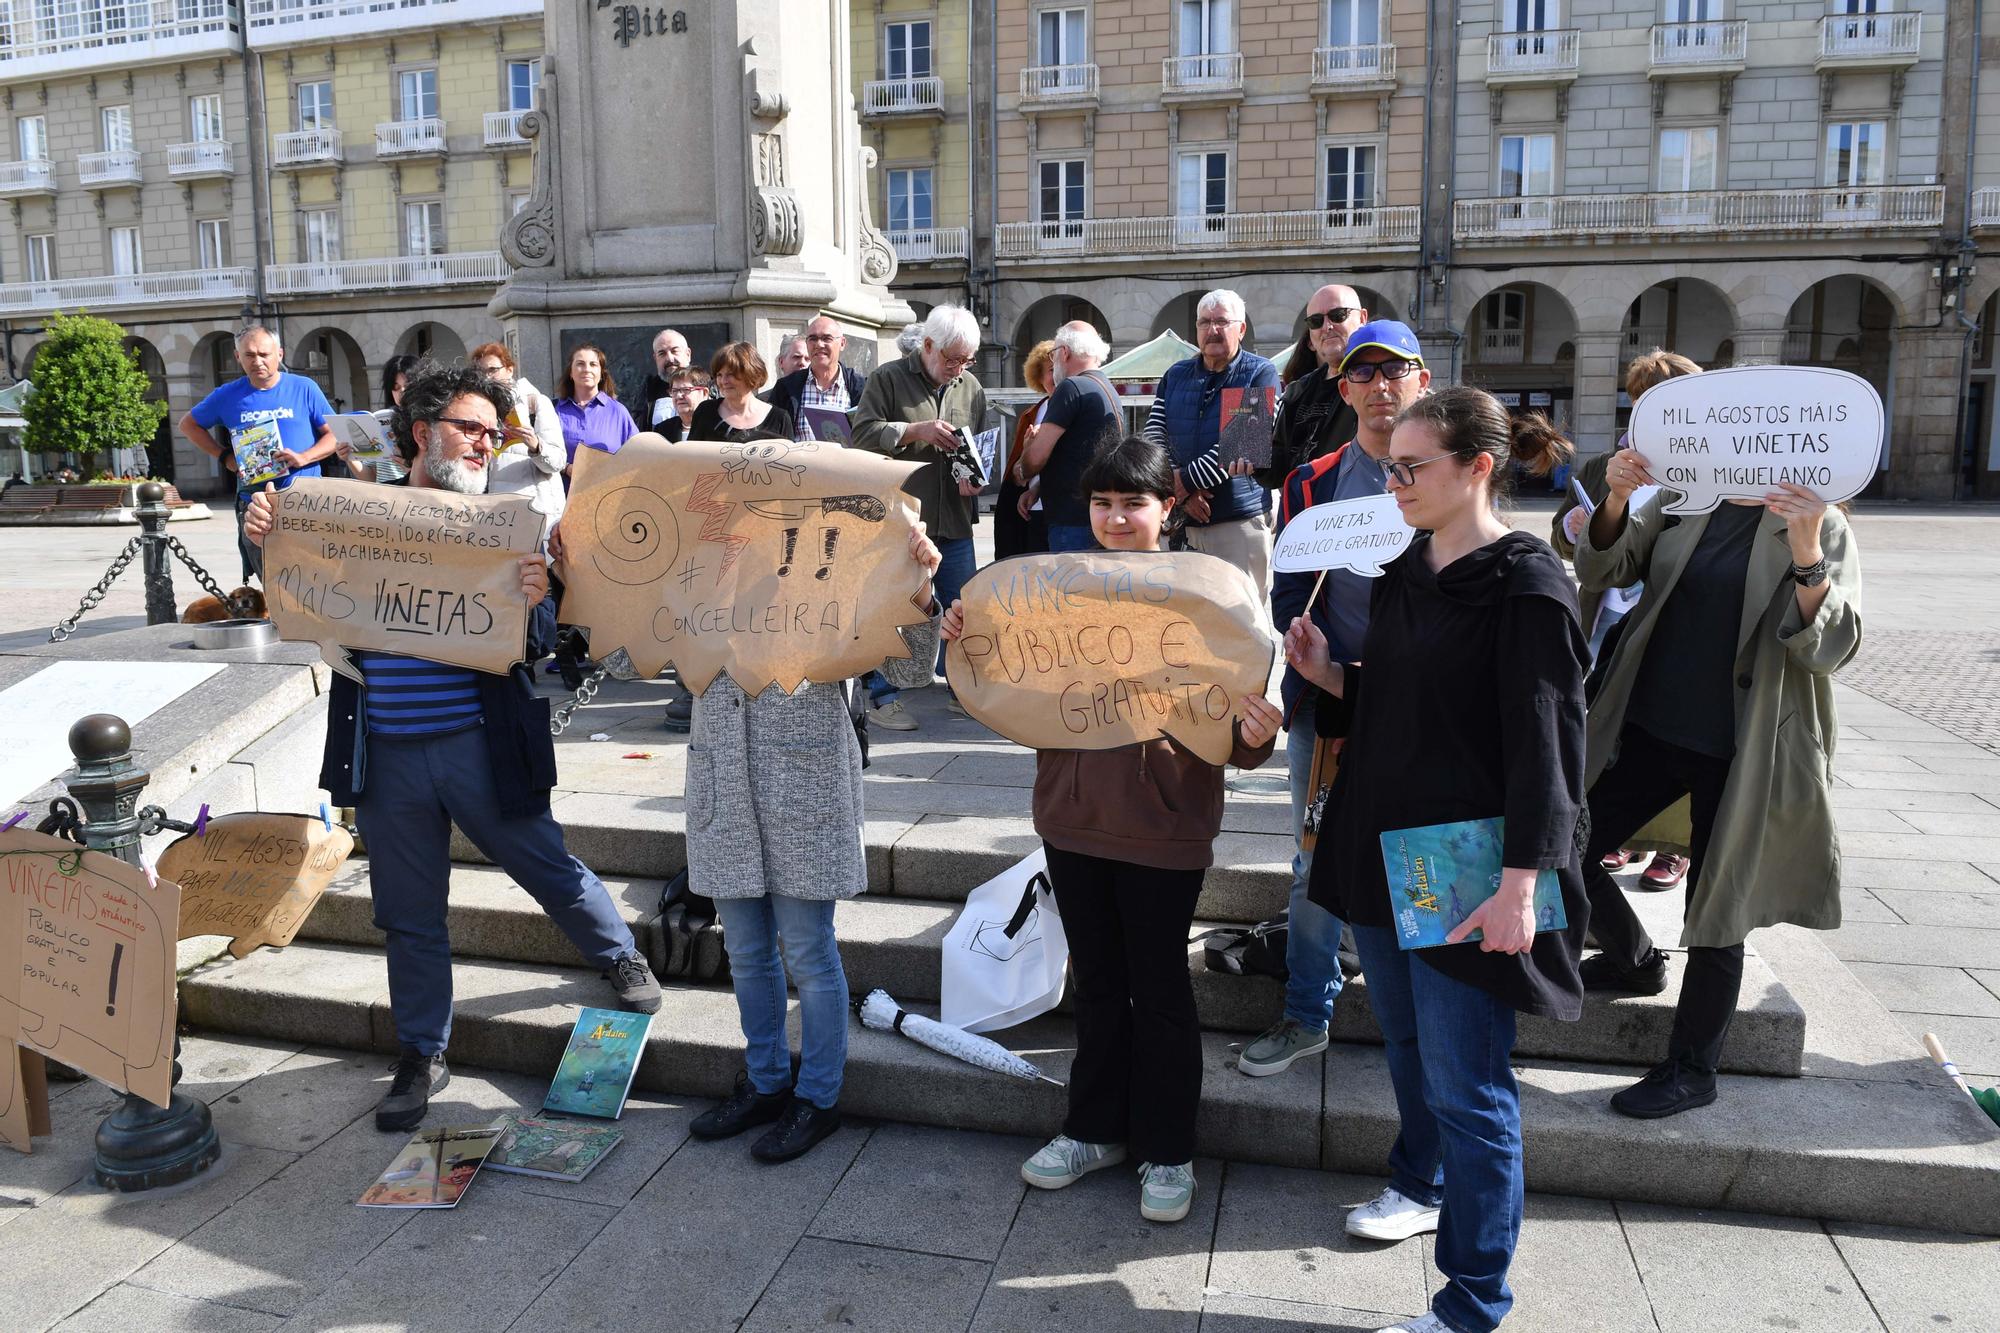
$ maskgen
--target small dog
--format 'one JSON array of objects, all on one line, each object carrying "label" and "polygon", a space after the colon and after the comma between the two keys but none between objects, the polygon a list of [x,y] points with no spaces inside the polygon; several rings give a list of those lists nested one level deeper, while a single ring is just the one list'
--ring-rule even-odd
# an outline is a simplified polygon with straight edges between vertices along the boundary
[{"label": "small dog", "polygon": [[208,623],[229,619],[258,620],[267,619],[266,601],[261,591],[245,584],[229,594],[226,601],[212,596],[205,596],[189,604],[181,618],[181,623],[192,624]]}]

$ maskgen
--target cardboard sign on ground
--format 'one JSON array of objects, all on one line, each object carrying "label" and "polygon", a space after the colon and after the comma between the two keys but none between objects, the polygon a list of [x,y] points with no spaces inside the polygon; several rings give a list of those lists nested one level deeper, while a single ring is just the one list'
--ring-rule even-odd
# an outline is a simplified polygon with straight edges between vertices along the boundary
[{"label": "cardboard sign on ground", "polygon": [[579,449],[561,532],[562,622],[588,628],[595,656],[623,647],[641,677],[653,677],[670,661],[697,695],[724,669],[752,697],[774,682],[789,691],[805,681],[838,682],[910,653],[897,627],[925,623],[930,600],[927,576],[908,553],[917,507],[900,488],[917,466],[818,443],[760,440],[745,444],[678,443],[644,432],[614,454]]},{"label": "cardboard sign on ground", "polygon": [[1106,749],[1168,735],[1213,764],[1225,763],[1233,748],[1233,722],[1239,696],[1264,692],[1275,651],[1261,596],[1247,573],[1215,557],[1196,553],[1096,552],[1019,556],[991,564],[972,576],[962,591],[965,631],[947,650],[947,675],[960,702],[972,716],[1003,736],[1036,749]]},{"label": "cardboard sign on ground", "polygon": [[203,834],[180,837],[161,853],[156,869],[159,876],[180,885],[179,939],[208,935],[232,936],[231,955],[240,959],[262,944],[288,945],[353,848],[353,837],[337,824],[330,828],[319,816],[245,811],[210,819]]},{"label": "cardboard sign on ground", "polygon": [[1875,476],[1882,451],[1884,412],[1880,397],[1867,381],[1847,371],[1807,366],[1735,367],[1669,379],[1648,390],[1632,407],[1628,441],[1647,461],[1653,478],[1669,491],[1663,512],[1684,515],[1707,514],[1729,499],[1762,499],[1782,482],[1801,485],[1831,505],[1859,494]]},{"label": "cardboard sign on ground", "polygon": [[492,673],[503,673],[524,657],[529,608],[521,593],[518,558],[541,551],[545,518],[533,509],[532,495],[472,496],[434,488],[387,487],[361,482],[306,478],[277,494],[276,523],[263,548],[269,614],[283,639],[317,643],[327,664],[359,681],[360,675],[346,649],[367,649],[422,658]]},{"label": "cardboard sign on ground", "polygon": [[0,1035],[82,1071],[119,1090],[133,1092],[163,1107],[170,1097],[176,1005],[176,930],[180,892],[170,880],[150,884],[142,870],[46,834],[15,828],[0,837],[0,1003]]},{"label": "cardboard sign on ground", "polygon": [[1394,496],[1385,493],[1313,505],[1292,517],[1273,544],[1272,570],[1285,573],[1340,569],[1368,578],[1380,577],[1387,563],[1394,561],[1413,541],[1415,532],[1403,518]]}]

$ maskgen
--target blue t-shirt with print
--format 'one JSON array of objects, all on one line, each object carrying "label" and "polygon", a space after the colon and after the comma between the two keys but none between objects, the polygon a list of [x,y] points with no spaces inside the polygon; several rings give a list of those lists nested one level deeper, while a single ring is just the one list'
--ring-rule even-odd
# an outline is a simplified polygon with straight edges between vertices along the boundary
[{"label": "blue t-shirt with print", "polygon": [[[300,455],[313,446],[334,410],[316,383],[309,378],[284,371],[270,389],[257,390],[245,376],[221,385],[194,407],[191,413],[196,423],[211,430],[219,425],[233,434],[245,427],[267,421],[275,421],[284,447]],[[284,490],[299,476],[321,476],[321,468],[316,462],[274,480],[272,485]]]}]

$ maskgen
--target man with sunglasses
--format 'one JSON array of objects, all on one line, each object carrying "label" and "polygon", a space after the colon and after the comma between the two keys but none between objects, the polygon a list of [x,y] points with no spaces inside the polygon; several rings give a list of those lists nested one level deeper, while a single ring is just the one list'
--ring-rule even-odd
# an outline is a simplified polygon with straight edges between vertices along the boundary
[{"label": "man with sunglasses", "polygon": [[1340,379],[1338,365],[1351,334],[1370,319],[1353,287],[1331,283],[1312,294],[1307,308],[1305,336],[1320,369],[1305,373],[1286,386],[1278,405],[1272,440],[1272,465],[1258,473],[1258,481],[1277,490],[1296,467],[1319,458],[1355,437],[1356,416],[1339,391]]},{"label": "man with sunglasses", "polygon": [[[548,803],[557,771],[547,701],[536,694],[527,665],[496,675],[400,655],[354,651],[363,685],[338,672],[333,676],[321,784],[337,804],[353,806],[368,852],[375,925],[385,933],[392,1017],[401,1053],[391,1085],[375,1114],[379,1131],[405,1131],[422,1122],[430,1099],[450,1079],[444,1056],[452,1015],[451,945],[447,929],[451,829],[455,823],[489,860],[533,896],[586,960],[611,979],[619,1007],[651,1013],[661,1008],[661,989],[601,880],[568,851]],[[512,398],[509,388],[477,368],[422,364],[411,372],[391,427],[397,449],[410,467],[406,485],[477,496],[487,491],[488,466]],[[545,556],[520,557],[520,591],[530,608],[525,661],[535,662],[553,650],[556,620]],[[277,497],[270,490],[255,496],[245,516],[245,533],[260,548],[273,526]]]},{"label": "man with sunglasses", "polygon": [[[1278,507],[1277,530],[1312,505],[1384,493],[1391,433],[1398,415],[1426,392],[1430,379],[1415,335],[1400,322],[1382,320],[1361,325],[1330,359],[1330,371],[1343,402],[1356,414],[1354,439],[1294,470],[1284,483]],[[1301,843],[1295,855],[1288,919],[1286,1007],[1281,1021],[1244,1048],[1237,1067],[1246,1074],[1258,1076],[1280,1073],[1297,1059],[1324,1051],[1334,1002],[1343,983],[1337,954],[1344,923],[1307,897],[1312,855]],[[1345,571],[1329,571],[1309,613],[1342,661],[1360,660],[1367,627],[1373,580]],[[1282,682],[1294,830],[1301,831],[1312,762],[1316,694],[1288,664]],[[1271,593],[1274,624],[1289,625],[1307,609],[1318,575],[1278,573]]]}]

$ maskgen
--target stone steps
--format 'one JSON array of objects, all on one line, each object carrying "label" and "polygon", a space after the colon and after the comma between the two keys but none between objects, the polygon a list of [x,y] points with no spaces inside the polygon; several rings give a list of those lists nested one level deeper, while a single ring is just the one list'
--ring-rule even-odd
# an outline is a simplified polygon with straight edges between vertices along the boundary
[{"label": "stone steps", "polygon": [[[1588,1064],[1524,1061],[1521,1070],[1528,1189],[1610,1198],[2000,1234],[2000,1139],[1981,1113],[1919,1056],[1881,1055],[1872,1012],[1849,1024],[1844,1039],[1868,1060],[1824,1061],[1826,1072],[1795,1079],[1725,1077],[1717,1105],[1664,1122],[1634,1122],[1608,1111],[1606,1097],[1631,1079],[1631,1070]],[[1250,1080],[1234,1073],[1228,1037],[1204,1035],[1205,1068],[1198,1151],[1236,1160],[1380,1173],[1396,1129],[1393,1095],[1379,1054],[1345,1043],[1279,1077]],[[204,1029],[386,1052],[394,1048],[381,955],[374,949],[306,942],[198,967],[180,984],[185,1017]],[[917,1123],[1038,1135],[1056,1132],[1064,1105],[1061,1089],[988,1073],[936,1054],[905,1038],[852,1026],[843,1107],[851,1113]],[[451,1054],[465,1064],[544,1074],[555,1067],[578,1006],[608,1003],[606,984],[582,969],[464,960],[455,969],[457,1009]],[[725,989],[674,985],[638,1072],[638,1087],[710,1097],[726,1093],[742,1058],[735,1002]],[[1068,1021],[1050,1016],[1002,1035],[1057,1079],[1067,1076],[1072,1038]]]},{"label": "stone steps", "polygon": [[[879,986],[905,1002],[935,1001],[940,993],[941,944],[961,906],[959,902],[870,895],[839,904],[835,925],[851,987],[858,994]],[[576,952],[529,896],[498,869],[460,864],[453,868],[449,916],[454,952],[460,957],[575,967]],[[1523,1017],[1515,1049],[1523,1056],[1647,1066],[1659,1058],[1668,1037],[1683,955],[1673,954],[1673,985],[1660,997],[1591,998],[1575,1024]],[[1727,1068],[1733,1072],[1785,1076],[1798,1074],[1805,1041],[1804,1015],[1760,958],[1747,958],[1742,1006],[1727,1047]],[[1259,1033],[1283,1016],[1282,984],[1268,978],[1212,974],[1203,966],[1201,945],[1189,945],[1197,1007],[1205,1030],[1223,1033]],[[366,861],[358,858],[346,865],[301,929],[300,939],[379,947],[383,938],[372,924]],[[656,915],[661,881],[612,877],[606,884],[655,968],[665,974],[668,945]],[[1366,1001],[1366,977],[1350,980],[1336,1005],[1332,1031],[1336,1041],[1380,1043],[1380,1035]]]}]

